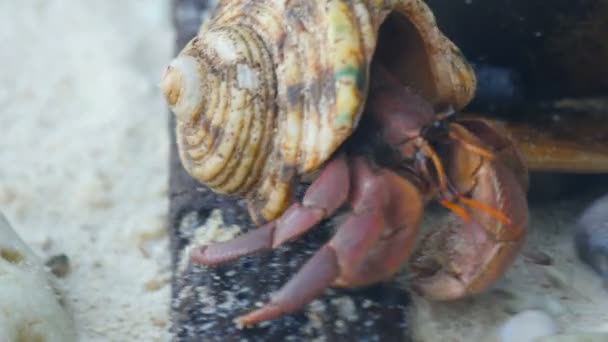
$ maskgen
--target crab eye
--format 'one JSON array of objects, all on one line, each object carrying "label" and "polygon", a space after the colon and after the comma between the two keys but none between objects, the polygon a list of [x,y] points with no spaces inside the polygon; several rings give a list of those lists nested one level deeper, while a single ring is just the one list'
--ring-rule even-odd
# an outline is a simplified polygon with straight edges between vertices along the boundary
[{"label": "crab eye", "polygon": [[425,153],[421,150],[418,150],[415,154],[415,160],[419,162],[423,162],[425,161],[427,157]]}]

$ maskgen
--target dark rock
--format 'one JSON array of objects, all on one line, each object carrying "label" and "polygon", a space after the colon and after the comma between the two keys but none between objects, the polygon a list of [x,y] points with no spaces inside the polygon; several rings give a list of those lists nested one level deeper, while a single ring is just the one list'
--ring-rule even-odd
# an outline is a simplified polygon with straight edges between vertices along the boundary
[{"label": "dark rock", "polygon": [[61,254],[50,257],[45,264],[50,270],[52,274],[59,278],[64,278],[70,273],[71,269],[70,261],[68,256],[64,254]]},{"label": "dark rock", "polygon": [[474,99],[468,106],[468,110],[474,111],[479,110],[494,113],[507,113],[511,115],[523,106],[524,98],[524,87],[521,75],[513,69],[485,64],[479,63],[473,65],[476,75],[478,84],[476,94]]},{"label": "dark rock", "polygon": [[539,249],[525,249],[522,253],[526,259],[535,264],[547,266],[553,265],[553,259],[550,255]]}]

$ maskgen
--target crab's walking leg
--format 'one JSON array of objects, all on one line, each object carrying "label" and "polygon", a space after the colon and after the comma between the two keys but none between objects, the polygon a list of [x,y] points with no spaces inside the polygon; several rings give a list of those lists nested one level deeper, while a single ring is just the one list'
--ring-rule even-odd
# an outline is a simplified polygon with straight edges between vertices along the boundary
[{"label": "crab's walking leg", "polygon": [[345,203],[349,192],[350,181],[348,165],[346,159],[342,154],[330,161],[318,177],[307,190],[302,202],[294,204],[278,219],[231,240],[201,247],[192,251],[192,260],[197,263],[208,265],[214,265],[233,260],[246,255],[278,247],[285,242],[296,238],[312,228],[322,220],[330,215]]},{"label": "crab's walking leg", "polygon": [[[267,305],[237,319],[242,324],[247,325],[276,318],[286,313],[296,311],[319,295],[330,285],[349,286],[355,287],[368,284],[392,275],[410,254],[413,243],[412,235],[415,230],[405,231],[408,227],[417,228],[421,214],[421,202],[418,190],[410,183],[388,171],[374,173],[363,159],[356,159],[352,165],[353,181],[350,199],[352,210],[345,222],[339,226],[334,237],[317,252],[298,272],[288,283],[275,294]],[[413,217],[402,217],[409,214],[409,210],[394,210],[408,204],[400,201],[409,198],[416,198],[411,208],[415,210]],[[398,228],[392,229],[391,221],[399,221]],[[394,244],[395,236],[403,245]],[[381,244],[386,238],[387,244]]]},{"label": "crab's walking leg", "polygon": [[[382,217],[378,209],[372,211],[352,215],[341,227],[330,243],[326,244],[309,259],[305,265],[275,294],[267,305],[261,308],[243,316],[238,319],[239,323],[246,325],[254,324],[262,321],[274,319],[284,314],[298,310],[318,296],[338,278],[341,272],[341,259],[351,257],[356,252],[365,252],[378,237],[382,227]],[[346,255],[338,255],[346,251]]]}]

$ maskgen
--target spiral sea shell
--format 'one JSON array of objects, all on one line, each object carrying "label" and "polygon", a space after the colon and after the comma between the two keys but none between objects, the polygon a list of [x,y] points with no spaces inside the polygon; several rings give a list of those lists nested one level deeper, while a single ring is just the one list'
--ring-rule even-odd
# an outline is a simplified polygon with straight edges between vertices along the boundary
[{"label": "spiral sea shell", "polygon": [[289,204],[295,183],[300,177],[318,169],[352,133],[357,126],[365,104],[372,60],[384,65],[407,85],[419,92],[439,110],[443,107],[461,108],[469,102],[475,91],[476,81],[473,73],[457,47],[441,33],[428,6],[421,0],[382,1],[362,0],[291,0],[228,0],[219,2],[212,16],[168,67],[162,81],[162,87],[169,105],[176,116],[176,132],[181,161],[189,174],[215,192],[247,197],[252,218],[258,223],[276,218]]}]

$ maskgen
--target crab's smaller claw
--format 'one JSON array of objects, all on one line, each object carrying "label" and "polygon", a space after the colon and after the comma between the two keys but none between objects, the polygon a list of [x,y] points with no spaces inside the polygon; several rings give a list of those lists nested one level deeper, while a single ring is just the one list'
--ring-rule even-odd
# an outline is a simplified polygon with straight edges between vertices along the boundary
[{"label": "crab's smaller claw", "polygon": [[[455,219],[451,226],[438,228],[425,237],[410,261],[411,268],[414,273],[414,287],[422,295],[433,300],[452,300],[480,293],[492,286],[512,264],[525,238],[528,222],[528,208],[524,189],[527,184],[526,178],[519,174],[524,164],[522,160],[511,160],[511,155],[488,159],[464,147],[455,140],[442,154],[445,158],[448,176],[457,190],[462,194],[469,194],[475,203],[480,203],[487,208],[494,208],[495,212],[473,207],[469,212],[471,219],[467,222]],[[474,135],[463,126],[453,127],[469,141],[496,149],[495,141],[504,141],[492,136],[496,131],[482,123],[474,127],[484,131]]]}]

